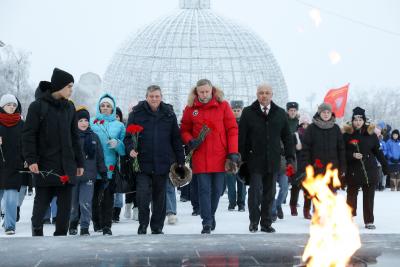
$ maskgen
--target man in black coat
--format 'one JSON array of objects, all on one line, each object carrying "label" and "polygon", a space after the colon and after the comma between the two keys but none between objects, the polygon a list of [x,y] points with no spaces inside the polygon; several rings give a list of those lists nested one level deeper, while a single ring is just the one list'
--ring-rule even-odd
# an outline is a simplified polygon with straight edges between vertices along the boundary
[{"label": "man in black coat", "polygon": [[128,126],[134,124],[142,126],[143,130],[139,136],[137,151],[135,150],[131,135],[127,133],[124,141],[127,153],[133,158],[138,157],[140,171],[136,178],[137,202],[139,210],[139,223],[138,234],[146,234],[149,221],[149,205],[152,200],[152,214],[150,224],[152,234],[162,234],[166,212],[166,184],[171,165],[176,162],[178,166],[177,174],[183,172],[184,158],[184,151],[176,116],[171,105],[162,102],[162,95],[160,86],[153,85],[148,87],[146,95],[146,101],[141,101],[137,106],[133,107],[128,119]]},{"label": "man in black coat", "polygon": [[62,70],[55,68],[50,82],[42,81],[35,95],[37,98],[29,107],[22,138],[23,146],[23,154],[25,159],[29,166],[29,170],[34,174],[34,183],[36,190],[32,218],[32,236],[43,236],[43,225],[42,221],[46,211],[53,197],[57,195],[57,203],[58,209],[56,225],[54,235],[66,235],[68,231],[71,203],[71,198],[72,186],[76,181],[76,176],[82,176],[83,172],[83,155],[81,150],[75,115],[75,108],[72,102],[68,100],[72,93],[72,88],[74,80],[72,75]]},{"label": "man in black coat", "polygon": [[250,183],[248,203],[249,209],[250,224],[249,228],[250,232],[254,232],[258,231],[258,225],[260,222],[262,232],[276,232],[272,225],[272,205],[275,197],[276,189],[276,178],[280,169],[281,141],[284,146],[284,154],[287,160],[287,165],[292,164],[294,157],[293,139],[289,127],[288,119],[285,110],[276,105],[272,100],[273,92],[272,88],[267,84],[263,84],[257,87],[257,100],[243,110],[242,116],[239,125],[239,151],[241,154],[243,162],[242,168],[248,167],[250,178]]}]

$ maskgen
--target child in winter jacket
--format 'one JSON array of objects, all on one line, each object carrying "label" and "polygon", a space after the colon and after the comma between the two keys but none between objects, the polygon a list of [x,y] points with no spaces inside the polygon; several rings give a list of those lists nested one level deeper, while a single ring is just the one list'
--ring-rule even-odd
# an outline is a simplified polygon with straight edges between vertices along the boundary
[{"label": "child in winter jacket", "polygon": [[[69,233],[71,235],[77,235],[77,226],[80,219],[80,234],[81,235],[89,236],[89,227],[92,215],[92,201],[95,181],[98,174],[105,180],[107,179],[107,170],[105,166],[103,150],[98,136],[93,132],[89,126],[90,116],[89,112],[86,108],[82,107],[77,109],[76,115],[79,132],[81,148],[84,154],[84,166],[85,172],[78,180],[72,191],[72,198],[70,222]],[[80,212],[80,218],[79,217],[79,210]]]},{"label": "child in winter jacket", "polygon": [[389,163],[390,181],[391,191],[396,191],[394,190],[400,191],[400,149],[399,130],[396,129],[392,131],[391,138],[386,142],[385,151],[385,155]]}]

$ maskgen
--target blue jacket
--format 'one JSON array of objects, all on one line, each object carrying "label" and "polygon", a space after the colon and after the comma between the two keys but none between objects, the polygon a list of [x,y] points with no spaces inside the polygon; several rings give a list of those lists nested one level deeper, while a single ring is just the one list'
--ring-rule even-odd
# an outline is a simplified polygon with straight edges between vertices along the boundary
[{"label": "blue jacket", "polygon": [[[114,97],[107,93],[106,93],[100,97],[97,106],[97,112],[96,117],[91,119],[90,127],[98,136],[100,140],[103,150],[104,154],[104,160],[108,171],[106,176],[111,180],[113,172],[108,169],[111,165],[116,166],[117,160],[119,156],[125,156],[125,147],[123,142],[125,135],[125,127],[123,123],[116,120],[116,103]],[[111,98],[114,102],[114,107],[113,111],[111,115],[105,115],[100,113],[100,100],[106,97]],[[107,142],[112,139],[116,139],[118,141],[118,145],[113,149],[109,148],[109,146]],[[98,122],[104,120],[103,125]],[[96,179],[101,179],[99,175]],[[97,120],[97,124],[93,122]]]},{"label": "blue jacket", "polygon": [[[148,174],[164,175],[169,173],[170,166],[175,162],[182,165],[184,164],[184,151],[176,116],[171,105],[161,102],[158,112],[152,112],[146,101],[141,101],[138,105],[134,107],[131,113],[129,114],[128,125],[133,124],[141,125],[144,129],[139,135],[138,148],[139,155],[138,156],[139,164],[141,172]],[[133,144],[131,136],[126,135],[125,142],[127,152],[133,150]]]},{"label": "blue jacket", "polygon": [[395,172],[400,171],[400,141],[398,140],[389,139],[386,143],[385,148],[385,156],[388,160],[389,166],[389,171],[391,172]]}]

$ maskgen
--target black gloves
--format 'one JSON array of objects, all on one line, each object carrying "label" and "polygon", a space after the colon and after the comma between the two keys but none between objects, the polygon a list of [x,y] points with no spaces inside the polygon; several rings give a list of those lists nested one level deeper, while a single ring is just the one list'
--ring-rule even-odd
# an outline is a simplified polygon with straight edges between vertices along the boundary
[{"label": "black gloves", "polygon": [[228,155],[228,159],[229,159],[236,164],[239,165],[240,161],[240,154],[238,153],[233,153]]},{"label": "black gloves", "polygon": [[189,141],[188,145],[189,151],[195,150],[201,143],[202,142],[198,139],[195,138],[193,139],[190,141]]}]

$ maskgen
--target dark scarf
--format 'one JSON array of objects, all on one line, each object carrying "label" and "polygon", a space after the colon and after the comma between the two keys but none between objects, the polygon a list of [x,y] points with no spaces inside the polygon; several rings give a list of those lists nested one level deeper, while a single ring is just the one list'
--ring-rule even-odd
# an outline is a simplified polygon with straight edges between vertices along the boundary
[{"label": "dark scarf", "polygon": [[323,129],[330,129],[334,127],[335,123],[335,117],[331,116],[333,117],[328,121],[325,121],[320,118],[320,116],[315,116],[312,121],[318,128]]},{"label": "dark scarf", "polygon": [[84,139],[84,145],[83,145],[85,157],[87,159],[94,159],[95,154],[96,150],[96,146],[97,145],[93,144],[93,138],[92,131],[89,127],[87,130],[83,131],[79,130],[79,134],[81,139]]},{"label": "dark scarf", "polygon": [[12,127],[16,125],[21,121],[21,117],[20,113],[6,114],[8,113],[0,113],[0,122],[3,126],[8,127]]}]

